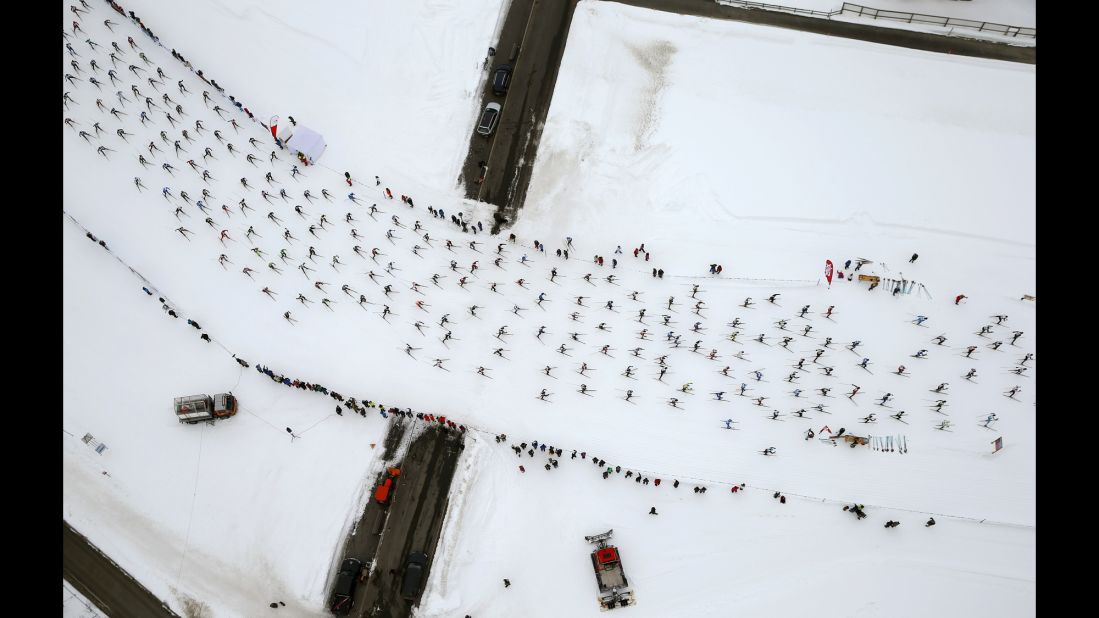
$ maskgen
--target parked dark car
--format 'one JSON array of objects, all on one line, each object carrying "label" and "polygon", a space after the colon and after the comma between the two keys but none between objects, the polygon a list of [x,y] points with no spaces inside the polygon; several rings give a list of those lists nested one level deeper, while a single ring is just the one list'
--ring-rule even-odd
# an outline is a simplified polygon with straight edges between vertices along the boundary
[{"label": "parked dark car", "polygon": [[358,579],[364,566],[362,562],[354,558],[346,558],[342,564],[334,588],[331,606],[331,611],[338,615],[348,615],[354,605],[354,597]]},{"label": "parked dark car", "polygon": [[512,68],[510,64],[504,64],[497,68],[493,77],[492,84],[492,88],[495,95],[500,96],[506,95],[511,80]]},{"label": "parked dark car", "polygon": [[414,600],[420,591],[427,565],[428,557],[425,552],[413,552],[408,556],[404,570],[403,580],[401,586],[401,594],[404,599],[409,600]]},{"label": "parked dark car", "polygon": [[486,105],[477,127],[476,132],[481,135],[488,136],[492,134],[496,127],[501,109],[500,103],[491,102]]}]

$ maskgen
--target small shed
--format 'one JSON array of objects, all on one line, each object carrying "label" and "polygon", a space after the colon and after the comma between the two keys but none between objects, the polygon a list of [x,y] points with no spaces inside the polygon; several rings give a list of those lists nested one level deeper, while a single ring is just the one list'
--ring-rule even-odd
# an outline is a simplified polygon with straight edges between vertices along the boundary
[{"label": "small shed", "polygon": [[278,136],[291,152],[302,155],[311,166],[322,156],[326,149],[326,142],[320,133],[302,125],[297,127],[287,127],[280,131]]}]

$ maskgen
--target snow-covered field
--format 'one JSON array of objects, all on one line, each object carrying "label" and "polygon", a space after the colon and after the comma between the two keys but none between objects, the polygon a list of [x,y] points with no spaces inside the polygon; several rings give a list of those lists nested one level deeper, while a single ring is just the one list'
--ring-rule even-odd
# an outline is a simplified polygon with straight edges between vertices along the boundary
[{"label": "snow-covered field", "polygon": [[202,69],[266,123],[270,115],[279,115],[284,125],[290,116],[326,136],[329,149],[320,164],[346,170],[365,183],[373,173],[394,181],[448,190],[456,183],[477,115],[482,64],[506,11],[506,0],[404,0],[400,2],[353,2],[345,0],[197,0],[180,4],[155,0],[130,0],[123,5],[144,19],[167,46],[181,52],[197,69]]},{"label": "snow-covered field", "polygon": [[[659,302],[673,293],[679,303],[697,278],[682,276],[656,284],[643,272],[654,264],[678,275],[701,272],[714,261],[740,280],[703,281],[709,326],[726,335],[734,316],[748,322],[743,335],[779,334],[772,322],[791,318],[806,303],[842,307],[848,314],[823,327],[816,342],[792,343],[797,355],[756,343],[713,343],[724,356],[744,348],[754,362],[672,361],[674,384],[699,379],[682,415],[663,405],[672,388],[651,389],[652,359],[641,362],[624,351],[639,341],[620,341],[620,358],[597,366],[616,375],[588,385],[622,394],[624,365],[640,364],[646,405],[632,409],[620,400],[582,406],[575,394],[549,414],[577,425],[550,433],[532,426],[518,437],[561,442],[666,482],[658,489],[600,477],[584,465],[546,474],[538,464],[504,468],[515,453],[494,448],[467,450],[468,465],[484,471],[470,478],[446,546],[445,570],[434,573],[427,615],[507,616],[531,607],[568,615],[596,615],[584,536],[613,527],[640,602],[630,615],[997,615],[1030,616],[1034,611],[1034,399],[1019,407],[999,394],[1023,379],[1004,371],[1016,358],[986,354],[980,363],[960,358],[966,345],[991,343],[973,335],[992,313],[1008,313],[1014,327],[1032,333],[1034,307],[1018,298],[1034,289],[1034,67],[958,58],[765,28],[661,14],[611,4],[585,2],[577,8],[524,213],[515,229],[521,238],[596,237],[600,254],[623,242],[623,289],[645,289],[650,315],[665,313]],[[841,349],[824,357],[835,361],[838,386],[813,369],[810,387],[875,389],[857,407],[841,396],[830,413],[791,427],[742,400],[721,405],[707,393],[746,382],[782,412],[799,408],[782,378],[827,335],[843,342],[861,339],[878,368],[872,377],[853,365],[861,358]],[[899,297],[837,279],[830,287],[751,279],[816,280],[825,257],[841,263],[857,254],[882,262],[873,272],[922,281],[935,298]],[[918,447],[902,457],[800,440],[806,426],[868,431],[856,419],[874,410],[892,424],[877,431],[904,433]],[[925,516],[881,508],[871,522],[858,522],[839,508],[843,500],[1021,524],[1001,527],[939,516],[936,528],[921,530]],[[955,434],[935,431],[934,386],[950,381]],[[902,427],[872,402],[887,391],[914,420]],[[973,425],[973,418],[1005,409],[1011,414],[996,433]],[[666,487],[669,478],[712,486],[705,497]],[[651,263],[637,263],[631,250],[643,241],[654,249]],[[971,365],[988,378],[974,388],[959,378]],[[770,496],[774,489],[811,496],[780,505]],[[674,318],[678,334],[695,321],[683,304]],[[1014,450],[991,454],[990,441],[1003,434]],[[759,491],[730,496],[728,482],[755,485]],[[939,321],[923,331],[909,323],[917,313]],[[772,383],[756,385],[746,372],[763,367]],[[740,418],[742,432],[725,432],[719,419]],[[902,362],[915,373],[908,379],[889,374]],[[776,444],[780,457],[765,459],[756,451]],[[736,307],[746,295],[762,304],[753,310]],[[760,301],[779,291],[782,310]],[[949,336],[945,350],[929,342],[940,332]],[[732,362],[736,380],[714,373]],[[896,531],[880,527],[890,517],[904,522]],[[931,347],[930,362],[907,357]],[[972,297],[959,307],[952,302],[959,292]],[[601,302],[601,289],[579,287]],[[660,341],[668,328],[652,328]]]},{"label": "snow-covered field", "polygon": [[[346,98],[384,71],[415,73],[425,51],[384,44],[363,61],[359,27],[343,2],[306,11],[289,3],[229,11],[201,0],[184,11],[149,1],[131,6],[160,37],[260,114],[293,95],[293,80],[358,66],[366,77],[328,80],[285,112],[327,134],[329,153],[293,179],[289,153],[270,163],[271,138],[123,18],[96,3],[73,42],[81,66],[64,127],[65,211],[109,244],[107,253],[65,217],[64,493],[66,519],[173,608],[193,615],[252,616],[281,599],[294,615],[321,615],[340,545],[365,499],[386,420],[335,414],[332,399],[282,386],[234,362],[231,354],[366,400],[447,415],[480,431],[509,434],[503,445],[473,430],[457,476],[456,492],[419,613],[425,616],[597,615],[585,535],[613,528],[640,604],[629,615],[932,615],[1033,614],[1035,594],[1035,361],[1022,377],[1008,372],[1035,345],[1034,294],[1034,67],[944,56],[726,22],[718,23],[589,1],[578,6],[524,211],[514,229],[520,242],[463,232],[445,220],[465,207],[452,183],[462,156],[485,44],[494,30],[500,4],[434,3],[385,5],[392,23],[413,24],[444,49],[436,55],[447,83],[432,102],[395,87],[349,105]],[[179,425],[171,415],[171,396],[229,389],[239,396],[243,412],[213,427]],[[898,295],[837,278],[829,288],[820,281],[823,261],[873,260],[859,272],[921,282],[931,294]],[[910,453],[884,453],[803,439],[824,426],[878,436],[906,436]],[[355,124],[401,105],[425,107],[408,139],[384,140],[365,154],[355,140],[402,132],[394,123]],[[517,457],[507,446],[536,439],[566,449],[556,470],[544,471],[545,455]],[[660,487],[600,476],[590,457],[664,481]],[[115,87],[105,74],[112,39],[123,48]],[[408,32],[369,23],[367,35],[407,43]],[[938,383],[950,382],[944,416],[930,410]],[[858,522],[840,508],[851,501],[867,504],[869,520]],[[975,334],[995,313],[1011,316],[987,338]],[[265,49],[275,69],[235,55]],[[101,456],[79,440],[89,432],[109,447]],[[87,82],[92,57],[100,64],[101,92]],[[414,208],[381,195],[386,186],[415,200]],[[201,98],[205,88],[228,113],[223,120]],[[186,114],[174,128],[164,114],[179,103]],[[146,82],[158,65],[167,73],[163,86]],[[196,320],[214,341],[204,342],[185,320]],[[141,125],[146,95],[159,105]],[[804,356],[798,384],[783,381]],[[1002,419],[987,429],[977,425],[991,411]],[[944,418],[955,423],[951,434],[933,429]],[[989,442],[999,435],[1006,448],[993,456]],[[722,277],[706,275],[711,262],[724,264]],[[669,329],[683,338],[677,350],[666,341]],[[347,189],[344,168],[364,183]],[[569,260],[554,256],[573,237]],[[652,260],[631,255],[643,241]],[[159,295],[182,317],[166,317]],[[205,187],[209,214],[195,207]],[[873,403],[889,391],[891,410]],[[656,381],[663,354],[670,371]],[[902,362],[910,378],[890,374]],[[875,411],[877,425],[857,421]]]},{"label": "snow-covered field", "polygon": [[[578,6],[519,230],[552,238],[581,230],[613,228],[619,237],[660,243],[659,263],[694,270],[722,256],[739,276],[783,278],[784,262],[799,264],[817,279],[818,265],[844,246],[843,236],[861,243],[850,249],[884,257],[888,249],[920,251],[919,237],[929,233],[943,246],[927,256],[934,260],[943,252],[969,257],[973,243],[1022,248],[1024,257],[1032,257],[1035,221],[1034,66],[945,55],[738,23],[658,13],[618,4],[587,2]],[[974,284],[966,264],[942,261],[931,290],[943,296]],[[1010,267],[976,271],[1001,283],[1033,280],[1032,263],[1016,261],[1011,250],[993,256],[993,263],[1011,260]],[[913,269],[895,266],[917,278],[929,270],[923,264]],[[628,23],[630,28],[609,28],[611,19]],[[760,235],[760,225],[777,233]]]},{"label": "snow-covered field", "polygon": [[[296,10],[297,30],[280,30],[253,11],[229,20],[218,3],[126,3],[168,47],[162,50],[129,21],[97,1],[76,39],[83,81],[64,85],[77,101],[64,114],[82,124],[66,134],[65,208],[152,282],[183,317],[173,321],[140,289],[144,284],[65,219],[65,467],[65,518],[152,590],[181,612],[190,598],[206,604],[217,615],[248,615],[275,599],[303,613],[321,613],[338,550],[364,499],[384,421],[374,414],[366,420],[335,417],[333,400],[278,386],[254,370],[241,371],[230,353],[353,396],[373,397],[375,391],[354,357],[372,355],[369,333],[363,333],[358,356],[342,344],[338,323],[320,348],[303,339],[290,346],[276,334],[282,311],[263,321],[256,289],[226,277],[213,254],[167,251],[165,243],[183,242],[159,189],[167,183],[201,197],[197,175],[178,185],[145,146],[164,131],[183,139],[160,112],[134,100],[131,84],[168,111],[162,92],[183,105],[192,137],[196,117],[267,160],[271,137],[169,55],[173,46],[253,109],[291,114],[328,134],[330,149],[321,161],[349,169],[391,169],[370,164],[371,156],[437,186],[449,186],[460,159],[481,66],[472,51],[490,38],[499,3],[404,3],[393,19],[415,21],[431,44],[408,44],[404,32],[374,26],[393,8],[371,5],[352,22],[332,18],[335,9],[356,10],[357,3],[338,3],[304,24],[306,9],[288,2],[283,10]],[[246,410],[213,428],[180,426],[171,415],[171,397],[233,389]],[[230,184],[246,172],[206,130],[198,137],[221,149],[210,162],[213,194],[237,208]],[[285,43],[291,35],[355,47],[354,59],[325,48],[323,69]],[[204,88],[268,149],[259,153],[201,101]],[[102,122],[109,164],[75,133]],[[415,118],[403,130],[393,122],[371,120],[372,112],[387,113],[401,105]],[[151,191],[138,195],[131,178],[141,172],[139,152],[154,161],[158,174],[142,174]],[[155,88],[126,68],[131,62],[155,78],[157,65],[171,78]],[[115,88],[107,75],[112,39],[129,51],[120,55]],[[416,75],[402,87],[377,89],[391,70]],[[109,446],[101,456],[79,440],[87,432]],[[446,80],[424,79],[425,54],[432,55],[432,70],[447,74]],[[87,82],[92,58],[98,61],[102,92]],[[207,344],[184,321],[191,317],[216,341]],[[338,387],[328,380],[330,365],[348,367]],[[173,162],[177,180],[189,157],[203,161],[201,149]],[[266,44],[272,47],[265,60],[240,57]],[[289,98],[304,82],[317,89],[300,101]],[[340,175],[317,167],[336,190]],[[143,109],[154,119],[144,131],[138,116]],[[432,144],[411,145],[422,130]],[[191,91],[183,95],[174,84],[182,77]],[[291,445],[286,425],[303,437]],[[115,118],[106,112],[111,106],[128,115]],[[285,54],[283,63],[272,67],[273,54]],[[247,302],[225,291],[248,292]],[[407,166],[388,150],[409,156]],[[142,49],[155,67],[137,59]],[[75,72],[65,52],[64,72]],[[437,88],[437,97],[427,96],[421,88]],[[128,143],[113,132],[125,127]],[[359,147],[369,134],[374,148]],[[231,258],[243,264],[245,248]],[[455,23],[478,26],[449,31]],[[142,48],[131,51],[128,35]],[[388,42],[383,58],[375,48]],[[359,78],[336,80],[339,72]],[[410,99],[424,107],[407,110]],[[114,34],[101,22],[114,21]],[[130,102],[115,98],[119,88]]]}]

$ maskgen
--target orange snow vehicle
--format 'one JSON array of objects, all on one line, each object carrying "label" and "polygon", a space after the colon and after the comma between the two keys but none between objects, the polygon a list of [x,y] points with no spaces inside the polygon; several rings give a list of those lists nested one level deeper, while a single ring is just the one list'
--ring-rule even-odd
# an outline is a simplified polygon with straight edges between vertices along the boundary
[{"label": "orange snow vehicle", "polygon": [[401,475],[401,470],[394,467],[387,469],[386,478],[379,484],[374,493],[374,499],[381,505],[388,505],[396,480]]}]

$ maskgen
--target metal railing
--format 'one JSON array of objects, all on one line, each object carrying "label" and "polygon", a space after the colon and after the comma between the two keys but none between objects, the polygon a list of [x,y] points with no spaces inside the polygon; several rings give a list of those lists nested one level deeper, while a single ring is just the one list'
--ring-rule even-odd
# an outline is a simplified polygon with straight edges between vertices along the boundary
[{"label": "metal railing", "polygon": [[867,16],[877,19],[884,19],[910,23],[925,24],[943,27],[960,28],[966,28],[982,32],[987,32],[1012,37],[1036,38],[1036,28],[1023,27],[966,19],[936,16],[906,12],[879,9],[844,2],[840,10],[842,12],[862,16]]},{"label": "metal railing", "polygon": [[718,4],[750,9],[758,9],[784,12],[821,17],[830,17],[841,13],[842,9],[828,12],[792,7],[739,0],[717,0]]},{"label": "metal railing", "polygon": [[949,28],[963,28],[1010,37],[1017,37],[1036,39],[1036,28],[1014,26],[983,21],[955,18],[881,9],[844,2],[839,9],[832,11],[822,11],[740,0],[716,0],[718,4],[747,9],[755,9],[784,12],[795,14],[829,18],[843,14],[889,20],[912,24],[923,24]]}]

